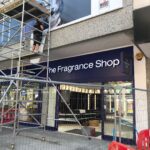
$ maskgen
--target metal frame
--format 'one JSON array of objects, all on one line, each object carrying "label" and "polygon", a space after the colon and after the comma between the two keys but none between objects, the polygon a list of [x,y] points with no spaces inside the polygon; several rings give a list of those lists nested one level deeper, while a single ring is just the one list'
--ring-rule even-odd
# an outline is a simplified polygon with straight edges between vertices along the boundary
[{"label": "metal frame", "polygon": [[[48,34],[47,55],[42,54],[38,54],[39,57],[45,57],[47,62],[47,66],[40,65],[35,63],[31,63],[24,60],[23,59],[22,53],[26,51],[26,50],[22,44],[24,41],[24,37],[26,40],[29,33],[30,35],[32,31],[28,32],[24,32],[24,25],[28,25],[29,26],[25,21],[24,23],[24,18],[26,14],[30,15],[33,19],[39,19],[37,20],[41,19],[33,15],[29,12],[25,11],[25,5],[27,1],[28,0],[22,0],[22,11],[19,13],[21,16],[21,21],[16,20],[13,18],[18,14],[17,14],[11,17],[8,16],[4,14],[0,14],[4,16],[3,17],[0,21],[1,26],[2,24],[2,31],[0,32],[1,38],[2,39],[1,44],[3,44],[0,48],[3,52],[1,52],[1,56],[0,57],[4,59],[4,60],[8,60],[8,58],[11,62],[10,69],[10,75],[6,74],[2,68],[0,71],[1,75],[7,78],[12,77],[16,78],[13,80],[9,79],[9,84],[6,90],[2,96],[0,100],[0,104],[2,105],[1,112],[1,116],[0,114],[1,120],[0,125],[0,129],[3,130],[3,128],[11,128],[13,132],[13,139],[14,139],[12,144],[13,148],[15,143],[15,138],[18,132],[23,130],[30,129],[30,127],[20,128],[19,127],[20,122],[18,118],[20,115],[18,111],[19,107],[25,107],[20,98],[20,89],[24,87],[21,87],[21,82],[24,82],[24,80],[16,80],[24,76],[24,72],[22,71],[21,67],[24,66],[31,64],[36,66],[41,69],[34,76],[33,74],[33,78],[38,78],[39,74],[45,70],[47,70],[47,73],[46,78],[42,79],[46,82],[45,84],[48,89],[49,67],[49,63],[50,35],[50,19],[48,25],[49,25],[48,32]],[[16,98],[12,101],[8,101],[8,103],[10,103],[14,102],[13,106],[10,108],[5,112],[4,111],[4,103],[6,102],[4,99],[7,94],[12,87],[12,85],[15,86],[16,90]],[[3,123],[4,117],[5,114],[12,110],[13,108],[15,111],[15,115],[14,120],[8,123]],[[31,113],[33,114],[27,114],[27,115],[32,117],[35,121],[35,125],[41,128],[41,127],[45,129],[46,124],[42,124],[34,117],[38,115],[41,116],[44,114]],[[14,63],[14,58],[18,62],[17,66],[17,70],[15,74],[13,74],[13,69],[15,68]],[[11,39],[12,40],[17,37],[21,38],[20,39],[20,40],[16,42],[16,41],[11,43]],[[11,20],[14,20],[19,24],[11,26]],[[17,31],[14,32],[12,36],[10,34],[12,30],[13,32],[16,27],[18,27]],[[16,44],[19,44],[19,48],[14,48]],[[27,75],[30,80],[30,74],[26,73],[26,77]],[[37,103],[44,103],[41,101],[34,101]],[[3,43],[2,43],[4,39],[8,40]],[[13,126],[11,127],[8,125],[12,124]],[[49,14],[42,14],[46,16]],[[28,40],[33,40],[30,38],[28,38]],[[34,54],[32,51],[30,54]],[[43,23],[45,23],[46,24],[47,23],[43,21]],[[35,30],[34,26],[32,28]],[[5,36],[5,32],[6,34],[8,36]],[[6,50],[8,51],[6,53],[5,49]],[[51,11],[50,9],[49,7],[49,11]],[[27,81],[28,83],[31,81]],[[5,6],[6,5],[2,6],[5,7]]]},{"label": "metal frame", "polygon": [[[47,62],[46,66],[39,64],[33,63],[23,60],[22,52],[26,51],[26,47],[21,44],[26,40],[34,40],[26,36],[32,32],[24,32],[24,25],[31,27],[31,26],[27,24],[24,20],[26,14],[31,16],[33,19],[37,19],[40,20],[40,18],[30,13],[25,10],[25,6],[26,2],[29,2],[29,0],[22,0],[22,10],[20,13],[13,15],[15,16],[10,17],[2,13],[3,17],[0,21],[0,24],[3,25],[3,29],[0,33],[3,39],[7,38],[7,40],[0,48],[0,50],[2,50],[0,58],[4,58],[2,59],[7,60],[9,59],[11,61],[10,68],[10,75],[6,74],[4,70],[2,69],[0,70],[1,76],[0,74],[0,79],[4,79],[4,81],[9,81],[9,84],[6,90],[0,100],[0,104],[2,104],[1,115],[0,130],[3,130],[3,128],[11,128],[13,132],[13,139],[12,148],[14,148],[15,144],[15,138],[17,135],[17,133],[23,130],[31,129],[34,127],[30,127],[20,128],[20,123],[26,123],[18,119],[20,115],[18,110],[22,107],[26,108],[23,103],[25,102],[20,99],[20,90],[24,88],[23,86],[22,88],[22,82],[27,82],[27,84],[29,84],[35,82],[41,83],[45,85],[47,93],[46,101],[45,102],[41,101],[36,101],[36,103],[45,103],[45,105],[48,105],[49,95],[48,91],[50,83],[56,90],[58,94],[62,99],[65,104],[75,119],[76,121],[83,130],[88,137],[90,137],[89,136],[86,130],[84,129],[74,113],[73,112],[57,88],[55,84],[62,84],[59,82],[52,82],[50,78],[49,77],[49,65],[50,53],[50,49],[51,23],[50,25],[51,16],[49,16],[49,22],[47,23],[49,26],[47,35],[48,37],[47,44],[45,44],[47,47],[47,52],[46,54],[42,54],[38,53],[39,58],[40,57],[45,57]],[[16,92],[16,98],[13,100],[8,101],[8,103],[10,103],[14,102],[14,105],[11,107],[5,112],[4,111],[4,105],[6,101],[4,99],[9,91],[12,87],[12,85],[15,86]],[[41,116],[45,115],[47,119],[48,111],[48,109],[46,113],[47,114],[38,113],[34,113],[28,114],[26,115],[32,117],[35,121],[35,125],[37,125],[33,128],[41,128],[45,129],[42,131],[45,131],[46,127],[46,121],[45,124],[44,124],[38,121],[35,117],[36,115]],[[14,120],[8,123],[3,123],[4,115],[10,111],[12,110],[13,108],[15,111],[15,115]],[[28,64],[37,66],[37,70],[40,69],[31,77],[34,79],[31,79],[30,68],[29,70],[25,70],[25,74],[23,69],[22,71],[22,67],[25,66],[30,65]],[[14,20],[19,23],[17,26],[12,26],[11,28],[11,21],[9,21],[14,19]],[[46,77],[43,77],[45,78],[39,76],[45,69],[46,71]],[[16,20],[14,18],[19,14],[20,15],[21,13],[21,21]],[[18,28],[13,35],[10,35],[10,31],[14,30],[14,29],[18,26]],[[20,39],[19,41],[12,42],[10,41],[17,37],[21,38]],[[49,12],[51,12],[50,2],[49,4],[47,1],[47,6],[49,6]],[[17,60],[17,69],[14,65],[14,60]],[[9,25],[4,30],[5,26],[4,27],[6,21]],[[19,48],[15,48],[15,44],[19,44]],[[12,72],[15,67],[17,71],[14,73]],[[4,33],[8,33],[8,36],[5,36]],[[13,126],[11,127],[8,125],[12,124]],[[42,22],[46,24],[46,23],[47,22],[43,21]],[[35,54],[32,51],[31,54]],[[46,16],[49,14],[45,14]],[[7,54],[11,54],[10,56]],[[27,76],[26,78],[23,76]],[[34,27],[31,28],[35,29]],[[43,44],[42,42],[39,43]],[[1,43],[2,44],[3,40]]]}]

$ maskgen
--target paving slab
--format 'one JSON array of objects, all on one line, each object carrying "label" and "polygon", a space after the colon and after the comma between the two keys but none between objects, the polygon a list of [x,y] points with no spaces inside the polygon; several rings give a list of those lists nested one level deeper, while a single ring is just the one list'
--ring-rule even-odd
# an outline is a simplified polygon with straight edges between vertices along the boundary
[{"label": "paving slab", "polygon": [[107,150],[108,144],[108,143],[109,142],[94,138],[89,139],[88,137],[87,137],[65,133],[63,133],[52,131],[45,131],[37,129],[33,129],[31,130],[23,131],[18,133],[18,135],[14,138],[12,138],[12,132],[8,130],[1,133],[0,134],[0,150],[11,150],[11,144],[15,143],[15,150]]}]

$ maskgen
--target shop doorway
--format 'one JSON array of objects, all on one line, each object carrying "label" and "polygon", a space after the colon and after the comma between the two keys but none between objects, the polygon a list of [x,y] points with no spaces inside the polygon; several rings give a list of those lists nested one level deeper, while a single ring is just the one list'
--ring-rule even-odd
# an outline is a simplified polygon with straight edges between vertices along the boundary
[{"label": "shop doorway", "polygon": [[[122,142],[130,144],[134,142],[135,123],[134,122],[134,105],[133,96],[132,83],[130,82],[111,82],[106,84],[105,83],[106,87],[112,87],[110,88],[105,88],[103,92],[104,102],[103,114],[102,123],[102,138],[105,139],[115,140],[122,141]],[[116,88],[117,86],[122,88]],[[129,88],[124,88],[127,87]]]},{"label": "shop doorway", "polygon": [[[77,86],[61,85],[60,86],[60,92],[73,112],[76,116],[78,120],[81,124],[82,126],[93,130],[94,132],[95,133],[91,136],[95,136],[101,138],[101,107],[102,109],[101,102],[101,90],[97,88],[90,88]],[[58,119],[59,117],[58,130],[60,132],[64,132],[72,134],[75,134],[84,135],[79,125],[76,121],[74,117],[70,112],[64,103],[60,98],[59,100],[59,114]]]}]

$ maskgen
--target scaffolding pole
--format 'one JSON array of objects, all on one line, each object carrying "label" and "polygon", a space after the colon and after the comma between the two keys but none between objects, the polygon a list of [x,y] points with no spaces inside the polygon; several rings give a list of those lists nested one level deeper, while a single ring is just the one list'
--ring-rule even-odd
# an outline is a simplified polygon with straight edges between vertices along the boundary
[{"label": "scaffolding pole", "polygon": [[[13,69],[15,68],[14,63],[14,59],[17,60],[17,70],[15,74],[15,80],[10,80],[9,78],[10,83],[7,89],[1,98],[0,103],[2,104],[1,115],[1,129],[4,128],[10,128],[9,125],[13,123],[13,142],[11,146],[13,149],[15,146],[15,138],[19,129],[19,122],[20,124],[19,117],[19,113],[20,107],[26,108],[24,105],[24,101],[22,101],[20,93],[21,89],[23,88],[22,85],[23,80],[16,80],[17,78],[21,78],[22,74],[23,76],[23,71],[26,71],[26,69],[22,71],[21,67],[26,66],[28,66],[23,64],[25,63],[29,65],[34,65],[41,68],[40,69],[34,76],[33,74],[33,78],[38,78],[39,75],[45,70],[47,70],[46,76],[45,80],[43,77],[42,79],[48,82],[43,83],[46,85],[47,89],[48,90],[49,64],[49,60],[50,40],[50,19],[48,23],[44,21],[43,22],[44,24],[48,24],[49,25],[48,32],[47,37],[48,35],[48,44],[42,43],[40,41],[36,41],[42,44],[47,45],[47,55],[41,54],[35,54],[40,57],[46,57],[47,65],[45,66],[39,64],[28,62],[22,59],[22,53],[26,51],[23,45],[22,47],[22,43],[24,40],[33,40],[33,39],[26,37],[31,34],[33,29],[34,30],[38,30],[36,31],[43,32],[32,26],[32,28],[31,32],[24,32],[24,26],[31,26],[27,24],[29,23],[23,22],[25,21],[25,17],[27,14],[31,18],[40,20],[40,18],[36,16],[32,15],[30,11],[28,13],[25,9],[26,2],[27,3],[31,1],[27,0],[22,0],[22,11],[15,14],[11,16],[3,15],[3,19],[0,22],[3,26],[3,29],[0,35],[2,36],[2,43],[1,50],[3,50],[1,53],[1,58],[5,59],[6,60],[10,59],[11,60],[10,71],[10,75],[5,74],[5,70],[0,70],[1,75],[7,77],[7,80],[9,77],[13,77]],[[16,98],[13,100],[11,100],[7,103],[14,103],[14,105],[6,111],[4,113],[4,105],[6,101],[4,99],[7,94],[10,90],[12,86],[12,84],[15,84],[16,88],[15,90],[16,94]],[[4,119],[4,115],[6,115],[10,110],[11,112],[12,108],[15,108],[15,115],[14,120],[8,123],[3,123]],[[46,124],[41,124],[36,118],[37,115],[41,116],[44,114],[32,114],[27,114],[27,115],[32,117],[32,118],[40,128],[45,128]],[[19,25],[15,25],[11,27],[11,22],[13,19],[19,23]],[[50,7],[49,9],[46,13],[46,14],[44,14],[44,10],[42,16],[47,16],[51,14],[49,13],[48,15],[48,11],[51,12]],[[12,34],[14,35],[10,35],[10,31],[14,31],[15,27],[16,28],[19,27],[16,32]],[[40,9],[44,6],[38,5],[36,3],[35,7],[41,7],[36,9]],[[11,42],[14,38],[20,38],[20,40]],[[17,44],[19,44],[19,49],[13,47]],[[19,21],[15,19],[19,17],[20,17],[21,15],[21,20]],[[30,73],[26,74],[30,80]],[[38,101],[36,103],[43,103],[42,101]],[[24,130],[27,128],[24,128],[20,130]],[[6,22],[8,22],[8,27],[6,23]],[[6,24],[6,28],[4,30],[4,28]],[[9,51],[7,53],[5,49]],[[34,11],[34,5],[33,7],[32,11],[33,9]],[[33,0],[30,3],[34,2]],[[32,51],[31,54],[34,54]],[[50,4],[46,6],[50,6]],[[5,43],[5,39],[7,39],[6,41]],[[28,83],[31,81],[27,81]],[[47,95],[49,95],[48,92]],[[48,101],[48,96],[47,99]]]}]

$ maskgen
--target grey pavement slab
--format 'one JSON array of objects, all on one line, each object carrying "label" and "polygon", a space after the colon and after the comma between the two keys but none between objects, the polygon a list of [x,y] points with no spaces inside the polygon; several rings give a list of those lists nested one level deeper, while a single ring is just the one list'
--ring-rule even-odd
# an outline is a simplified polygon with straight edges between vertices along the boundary
[{"label": "grey pavement slab", "polygon": [[51,131],[45,131],[37,129],[30,129],[32,130],[24,131],[20,132],[16,137],[17,138],[12,138],[12,132],[8,130],[1,133],[0,134],[0,150],[11,150],[11,144],[14,143],[15,143],[15,150],[107,150],[108,144],[108,143],[109,142],[94,138],[90,139],[87,137],[76,135],[69,134]]}]

